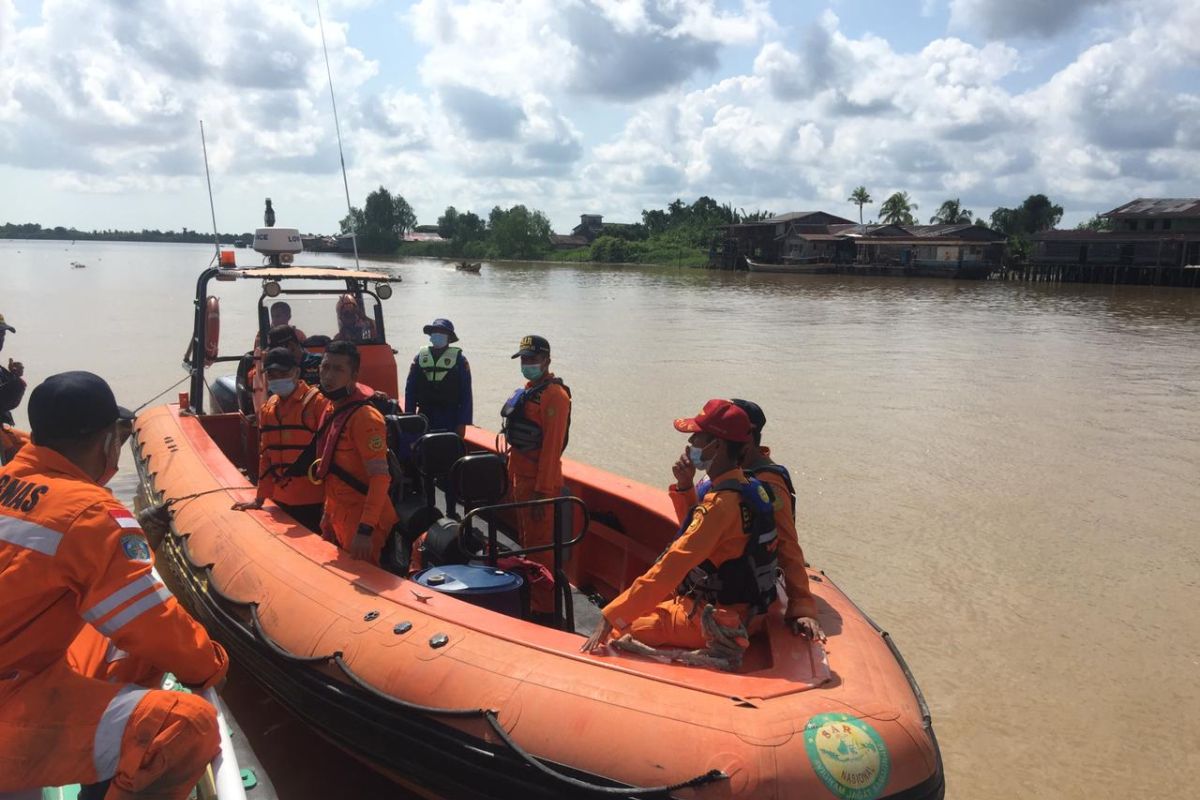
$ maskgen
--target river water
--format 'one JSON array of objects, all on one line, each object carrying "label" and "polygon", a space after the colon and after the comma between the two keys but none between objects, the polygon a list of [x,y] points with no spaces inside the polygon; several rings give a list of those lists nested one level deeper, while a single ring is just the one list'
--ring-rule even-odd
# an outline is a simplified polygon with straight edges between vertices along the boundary
[{"label": "river water", "polygon": [[[715,273],[690,269],[488,264],[477,277],[433,260],[373,263],[404,278],[385,310],[388,335],[403,364],[423,342],[420,326],[436,316],[454,320],[474,375],[477,424],[495,429],[502,400],[521,382],[512,354],[522,334],[541,333],[553,343],[555,371],[572,387],[575,400],[569,456],[663,487],[684,441],[670,423],[715,396],[753,398],[768,414],[764,440],[798,480],[801,540],[810,562],[828,572],[900,645],[929,701],[946,763],[949,798],[1180,796],[1193,792],[1200,773],[1200,291],[1155,288]],[[179,362],[190,332],[195,277],[213,255],[206,246],[0,241],[0,310],[17,329],[0,357],[24,361],[31,384],[56,371],[84,367],[108,377],[123,403],[135,407],[183,376]],[[254,334],[250,309],[258,289],[222,283],[222,352],[243,351]],[[331,332],[333,309],[307,307],[293,320],[310,334]],[[302,263],[348,263],[346,258],[305,254]],[[114,486],[127,495],[134,481],[123,473]]]}]

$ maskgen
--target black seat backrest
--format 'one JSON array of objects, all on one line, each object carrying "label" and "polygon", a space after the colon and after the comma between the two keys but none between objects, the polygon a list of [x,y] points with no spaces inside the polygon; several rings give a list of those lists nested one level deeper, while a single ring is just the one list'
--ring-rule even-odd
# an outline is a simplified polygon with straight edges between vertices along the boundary
[{"label": "black seat backrest", "polygon": [[508,476],[504,459],[495,453],[478,453],[461,457],[453,465],[449,474],[450,484],[457,499],[469,509],[497,503],[503,498],[508,489]]},{"label": "black seat backrest", "polygon": [[385,417],[390,432],[399,435],[419,438],[425,435],[428,429],[428,421],[424,415],[418,414],[399,414],[393,415],[389,414]]},{"label": "black seat backrest", "polygon": [[465,455],[465,442],[454,432],[441,432],[423,435],[413,448],[418,468],[426,477],[438,478],[448,475],[454,463]]}]

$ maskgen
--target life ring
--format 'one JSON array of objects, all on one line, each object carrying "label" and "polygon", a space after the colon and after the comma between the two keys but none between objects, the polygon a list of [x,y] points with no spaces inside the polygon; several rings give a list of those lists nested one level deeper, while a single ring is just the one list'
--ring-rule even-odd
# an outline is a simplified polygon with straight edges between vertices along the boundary
[{"label": "life ring", "polygon": [[219,350],[220,322],[219,301],[216,296],[208,296],[206,303],[206,319],[204,348],[205,366],[212,366],[218,356]]}]

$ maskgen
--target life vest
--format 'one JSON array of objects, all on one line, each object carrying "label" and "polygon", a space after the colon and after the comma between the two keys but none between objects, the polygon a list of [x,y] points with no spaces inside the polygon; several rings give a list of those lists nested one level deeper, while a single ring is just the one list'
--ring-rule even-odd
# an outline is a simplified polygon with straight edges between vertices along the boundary
[{"label": "life vest", "polygon": [[[753,478],[744,484],[732,479],[712,487],[698,487],[698,496],[702,500],[704,495],[699,491],[731,491],[739,494],[742,524],[747,540],[742,554],[717,566],[707,559],[688,573],[677,589],[678,594],[691,596],[702,602],[725,606],[748,603],[754,613],[765,613],[777,596],[778,563],[777,554],[777,532],[774,519],[774,498],[770,487]],[[687,514],[681,531],[690,526],[697,506]]]},{"label": "life vest", "polygon": [[[311,428],[306,421],[311,418],[310,406],[320,393],[318,387],[310,386],[300,401],[299,424],[285,424],[280,412],[280,405],[284,399],[280,397],[270,409],[264,409],[260,421],[260,451],[267,453],[270,463],[266,470],[278,480],[288,477],[287,470],[301,453],[306,449],[316,434],[319,426],[314,424]],[[259,479],[265,477],[265,472]]]},{"label": "life vest", "polygon": [[792,514],[795,519],[797,501],[795,488],[789,472],[786,467],[780,464],[772,463],[750,469],[745,471],[750,475],[755,477],[764,472],[770,472],[779,475],[783,480],[788,490]]},{"label": "life vest", "polygon": [[[525,406],[529,402],[540,403],[541,394],[553,383],[562,387],[570,399],[572,390],[559,378],[555,377],[531,387],[518,389],[503,406],[501,411],[502,423],[501,431],[511,447],[521,452],[527,453],[539,451],[542,445],[543,433],[541,426],[526,415]],[[571,418],[569,409],[562,450],[565,451],[569,440]]]},{"label": "life vest", "polygon": [[446,347],[441,356],[435,359],[430,347],[424,347],[418,352],[417,361],[419,378],[416,393],[418,406],[442,408],[459,406],[461,400],[461,382],[460,371],[456,368],[462,349],[455,347]]}]

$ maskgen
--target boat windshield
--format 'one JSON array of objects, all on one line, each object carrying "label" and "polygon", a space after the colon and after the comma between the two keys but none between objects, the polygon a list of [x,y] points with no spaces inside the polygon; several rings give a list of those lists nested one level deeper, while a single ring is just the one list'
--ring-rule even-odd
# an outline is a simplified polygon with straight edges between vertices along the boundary
[{"label": "boat windshield", "polygon": [[382,318],[380,301],[369,292],[353,293],[333,291],[314,293],[310,290],[302,294],[284,292],[275,297],[261,296],[260,306],[265,312],[267,329],[280,324],[288,324],[295,327],[303,340],[307,338],[350,341],[357,344],[382,343],[384,334],[377,322]]}]

